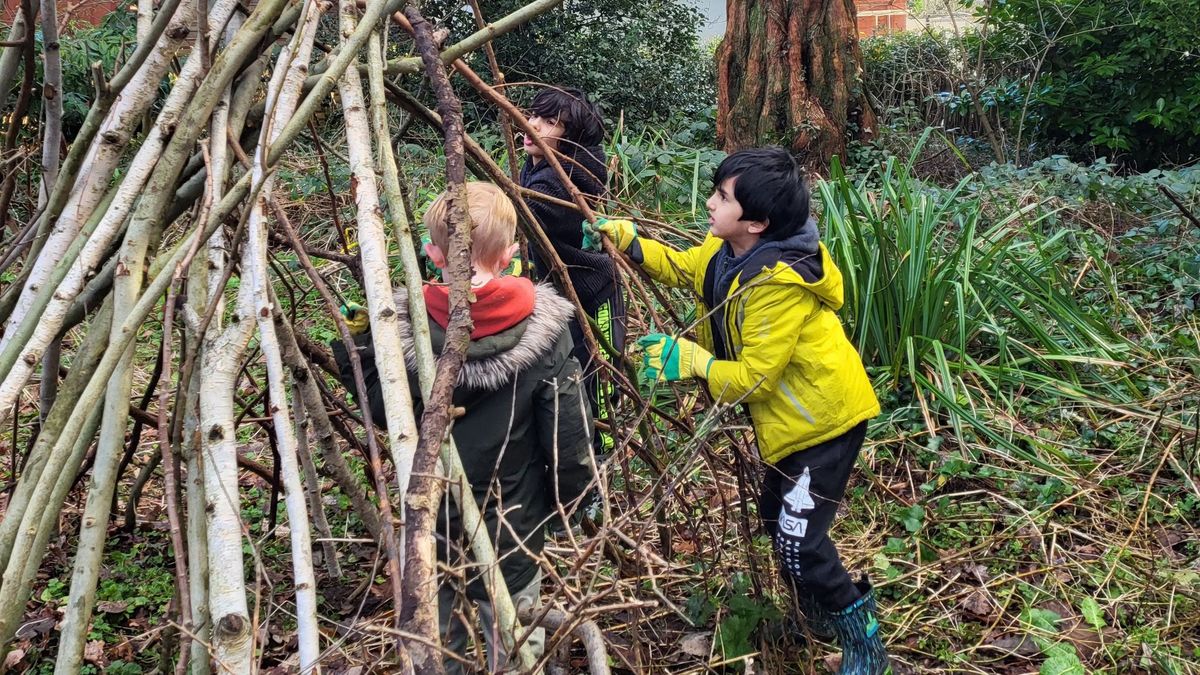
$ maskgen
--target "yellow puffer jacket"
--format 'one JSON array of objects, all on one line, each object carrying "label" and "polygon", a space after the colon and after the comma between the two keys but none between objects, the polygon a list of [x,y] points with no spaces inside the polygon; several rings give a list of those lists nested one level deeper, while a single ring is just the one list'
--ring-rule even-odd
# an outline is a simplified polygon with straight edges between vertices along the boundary
[{"label": "yellow puffer jacket", "polygon": [[[709,235],[701,245],[681,252],[646,238],[638,238],[643,268],[659,282],[678,287],[691,287],[700,298],[708,298],[696,316],[711,318],[699,322],[700,343],[717,356],[708,373],[708,389],[720,403],[745,402],[748,406],[761,456],[770,463],[843,434],[861,422],[879,414],[880,407],[860,357],[848,339],[836,313],[843,303],[842,277],[824,245],[819,244],[820,268],[810,253],[806,270],[819,270],[820,277],[808,282],[797,269],[803,266],[777,251],[753,254],[730,285],[725,302],[713,301],[715,258],[724,241]],[[724,326],[725,345],[715,345],[710,320]]]}]

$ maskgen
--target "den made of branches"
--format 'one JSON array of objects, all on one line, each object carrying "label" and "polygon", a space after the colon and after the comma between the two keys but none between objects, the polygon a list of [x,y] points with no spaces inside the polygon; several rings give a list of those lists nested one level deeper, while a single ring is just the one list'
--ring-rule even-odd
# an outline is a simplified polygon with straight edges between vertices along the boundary
[{"label": "den made of branches", "polygon": [[[455,412],[449,402],[467,345],[470,230],[463,189],[468,170],[502,185],[533,223],[518,186],[464,132],[461,106],[449,78],[454,71],[501,110],[508,130],[528,122],[460,58],[558,4],[540,0],[489,22],[479,17],[479,31],[450,45],[411,4],[267,0],[248,8],[230,0],[203,5],[175,0],[138,6],[137,44],[114,73],[94,64],[94,102],[73,138],[64,144],[54,1],[22,7],[3,49],[4,92],[22,58],[24,78],[10,121],[28,113],[33,80],[32,31],[40,11],[44,40],[42,155],[36,169],[6,138],[4,210],[16,233],[5,249],[5,268],[15,274],[3,292],[3,418],[14,425],[11,492],[0,528],[0,644],[19,653],[29,595],[71,495],[81,500],[69,584],[55,660],[56,673],[102,665],[90,642],[106,550],[123,545],[112,514],[123,511],[130,531],[146,517],[139,502],[153,500],[168,534],[173,598],[164,624],[151,630],[164,647],[163,667],[178,672],[252,672],[258,668],[283,611],[290,636],[283,661],[292,669],[312,673],[347,648],[386,670],[442,672],[433,535],[444,489],[461,510],[476,565],[495,568],[496,557],[448,430]],[[414,413],[397,301],[423,317],[422,277],[409,220],[412,194],[392,149],[396,120],[437,130],[429,145],[444,151],[451,229],[448,271],[465,281],[451,287],[451,320],[440,356],[434,356],[427,331],[411,331],[423,406]],[[520,617],[495,569],[483,574],[503,641],[527,671],[535,667],[522,625],[548,627],[566,650],[581,635],[598,673],[607,669],[607,656],[588,615],[607,602],[637,613],[653,603],[571,593],[565,605]],[[298,325],[298,311],[320,315],[349,346],[358,400],[366,400],[362,365],[342,313],[347,278],[360,287],[369,311],[387,419],[373,420],[368,406],[353,410],[332,387],[329,350]],[[352,223],[334,216],[337,250],[313,242],[277,173],[297,144],[316,152],[328,181],[327,153],[341,158],[351,173]],[[270,530],[287,544],[285,576],[277,578],[247,527],[245,470],[268,489]],[[347,561],[329,522],[345,515],[376,554]],[[341,117],[344,143],[325,148],[312,121],[315,115]],[[39,177],[36,200],[14,200],[19,170]],[[269,445],[270,468],[248,456],[248,444]],[[333,485],[349,512],[332,514],[325,494]],[[322,597],[338,597],[357,611],[322,610]],[[544,234],[530,227],[527,236],[553,262]],[[364,614],[364,604],[382,587],[387,597]],[[286,608],[274,601],[278,584],[288,587]],[[575,206],[590,216],[590,208],[577,194]]]},{"label": "den made of branches", "polygon": [[[172,589],[160,620],[122,648],[154,646],[164,671],[250,673],[271,663],[299,673],[364,664],[382,672],[443,672],[436,580],[462,571],[438,569],[433,537],[444,492],[460,511],[470,556],[494,607],[496,637],[523,672],[575,663],[594,673],[608,672],[610,661],[643,672],[658,659],[645,636],[665,619],[676,631],[693,623],[670,595],[672,550],[681,536],[668,524],[667,509],[689,511],[675,481],[699,469],[715,477],[710,497],[730,507],[718,522],[692,522],[682,545],[719,552],[728,532],[748,532],[747,512],[734,510],[741,460],[709,452],[709,434],[750,451],[738,434],[714,432],[716,414],[697,423],[645,401],[628,364],[615,353],[602,374],[629,401],[628,420],[611,426],[618,458],[597,483],[605,524],[568,532],[539,559],[557,594],[537,609],[513,604],[449,429],[457,412],[450,402],[469,342],[468,288],[463,282],[450,287],[450,321],[439,356],[424,325],[423,266],[414,243],[414,192],[392,146],[405,135],[442,155],[450,208],[449,275],[468,281],[470,226],[463,187],[468,176],[497,183],[519,208],[522,240],[545,260],[581,319],[592,353],[603,353],[562,265],[515,182],[514,130],[542,143],[518,108],[462,59],[559,3],[539,0],[501,17],[477,17],[477,31],[449,44],[415,6],[392,1],[264,0],[250,7],[228,0],[138,4],[136,41],[113,70],[93,64],[93,101],[80,127],[65,138],[54,2],[22,5],[3,47],[0,90],[20,92],[6,116],[3,203],[9,236],[3,258],[0,419],[12,424],[9,494],[0,527],[0,641],[5,669],[23,669],[43,621],[25,610],[48,565],[69,568],[51,661],[62,674],[116,665],[98,637],[111,613],[128,607],[109,598],[110,562],[152,530],[164,537],[159,578]],[[363,363],[342,310],[354,296],[368,307],[385,420],[348,401],[325,340],[343,341],[352,364],[354,400],[367,400]],[[451,79],[493,106],[508,140],[509,166],[501,166],[464,132],[463,112]],[[639,299],[638,322],[667,325],[670,303],[626,267],[624,290]],[[41,24],[41,117],[36,143],[15,142],[35,92],[34,30]],[[289,181],[319,184],[321,227],[312,226]],[[592,221],[596,205],[574,190],[566,205]],[[535,628],[549,631],[545,656],[535,656],[526,644]],[[350,194],[335,191],[330,159],[349,173]],[[625,626],[617,633],[601,634],[599,616]],[[542,144],[552,168],[566,179],[563,163]],[[415,407],[409,375],[419,383],[421,405]],[[492,58],[490,78],[504,81]]]}]

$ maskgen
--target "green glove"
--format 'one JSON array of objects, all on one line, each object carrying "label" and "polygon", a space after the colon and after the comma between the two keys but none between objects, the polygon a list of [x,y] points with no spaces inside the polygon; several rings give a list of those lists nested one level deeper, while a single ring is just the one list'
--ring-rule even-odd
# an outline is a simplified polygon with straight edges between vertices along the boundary
[{"label": "green glove", "polygon": [[360,335],[366,332],[370,329],[369,316],[367,308],[354,302],[347,302],[347,304],[341,306],[340,311],[344,318],[352,335]]},{"label": "green glove", "polygon": [[644,350],[642,377],[648,380],[676,381],[696,377],[707,378],[708,372],[715,358],[709,352],[690,340],[654,333],[638,339],[638,343]]},{"label": "green glove", "polygon": [[598,218],[594,225],[585,221],[583,225],[583,248],[587,250],[598,251],[602,250],[601,236],[606,237],[621,251],[627,250],[637,236],[636,224],[631,220]]}]

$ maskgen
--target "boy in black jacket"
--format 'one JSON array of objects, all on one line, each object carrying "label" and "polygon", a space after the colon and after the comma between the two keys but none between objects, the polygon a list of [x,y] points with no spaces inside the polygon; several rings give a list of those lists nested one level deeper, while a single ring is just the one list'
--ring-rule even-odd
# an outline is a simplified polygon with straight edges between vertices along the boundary
[{"label": "boy in black jacket", "polygon": [[[584,249],[580,214],[575,209],[532,198],[527,202],[564,264],[585,311],[596,323],[601,337],[621,353],[625,342],[625,309],[613,261],[607,255]],[[581,90],[572,88],[546,88],[531,103],[529,121],[534,130],[559,157],[559,161],[574,186],[585,196],[595,198],[603,194],[607,178],[604,152],[601,146],[604,130],[600,109]],[[592,354],[584,340],[581,325],[572,317],[570,328],[575,347],[574,354],[583,367],[588,397],[596,420],[608,422],[614,392],[611,384],[605,384],[598,375],[600,354]],[[526,137],[523,144],[527,158],[519,176],[522,187],[568,202],[572,201],[571,195],[555,170],[544,158],[542,149]],[[599,433],[593,438],[597,453],[606,454],[612,451],[613,439],[609,433]],[[533,257],[535,272],[543,277],[548,275],[547,265]]]},{"label": "boy in black jacket", "polygon": [[[467,355],[453,395],[453,404],[466,412],[454,422],[452,434],[497,553],[500,569],[516,604],[537,606],[542,572],[533,557],[543,550],[547,520],[555,519],[559,503],[568,511],[594,478],[590,444],[591,418],[581,390],[580,366],[571,355],[572,341],[566,325],[574,307],[547,285],[537,285],[522,277],[502,276],[515,251],[516,212],[510,200],[490,183],[467,183],[467,197],[472,223],[472,318],[474,325]],[[466,652],[468,630],[454,606],[460,589],[453,579],[445,578],[439,590],[440,619],[445,646],[460,655]],[[477,567],[466,567],[467,597],[477,605],[489,647],[490,672],[497,672],[508,660],[498,644],[493,644],[496,620]],[[454,568],[463,568],[466,548],[458,509],[449,498],[444,499],[438,539],[439,558]],[[423,290],[429,316],[410,319],[429,322],[434,351],[442,351],[449,311],[448,289],[442,284],[427,283]],[[446,271],[447,207],[444,193],[424,215],[432,239],[426,250],[434,264]],[[385,419],[370,333],[358,337],[373,420]],[[414,396],[419,398],[411,323],[400,322]],[[340,340],[332,343],[343,383],[353,392],[351,364]],[[541,652],[545,632],[538,628],[525,642],[538,656]],[[407,295],[402,291],[395,295],[401,317],[408,317]],[[448,658],[444,664],[448,674],[463,673],[461,662]]]}]

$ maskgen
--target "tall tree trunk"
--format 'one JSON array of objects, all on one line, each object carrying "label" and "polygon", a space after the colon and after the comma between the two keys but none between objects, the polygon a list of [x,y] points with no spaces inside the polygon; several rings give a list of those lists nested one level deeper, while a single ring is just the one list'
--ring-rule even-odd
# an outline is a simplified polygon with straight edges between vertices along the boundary
[{"label": "tall tree trunk", "polygon": [[728,151],[769,144],[789,146],[810,169],[823,169],[832,155],[844,155],[847,141],[869,138],[874,129],[875,117],[868,104],[862,81],[862,59],[856,32],[856,15],[853,0],[729,0],[727,30],[717,54],[718,100],[717,132],[720,144]]}]

